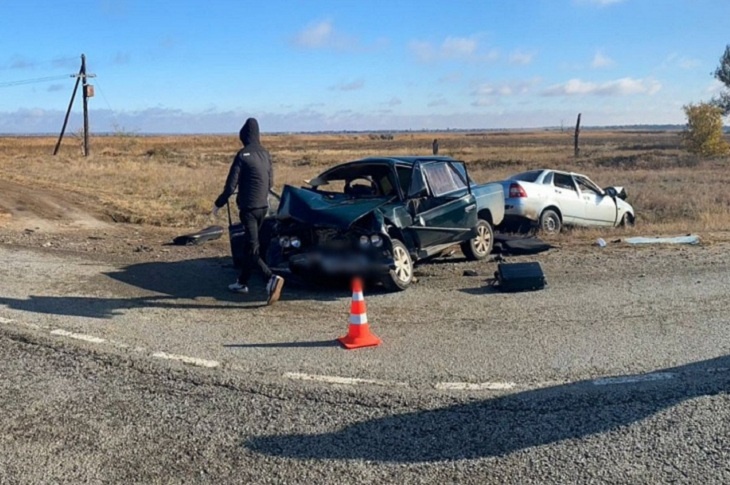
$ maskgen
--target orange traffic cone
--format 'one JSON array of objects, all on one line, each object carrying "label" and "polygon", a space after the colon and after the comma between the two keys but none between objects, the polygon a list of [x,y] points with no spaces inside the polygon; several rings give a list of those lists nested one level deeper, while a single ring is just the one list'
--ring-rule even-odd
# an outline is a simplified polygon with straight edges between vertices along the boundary
[{"label": "orange traffic cone", "polygon": [[349,325],[348,334],[338,339],[346,349],[353,349],[370,346],[377,346],[383,341],[370,332],[367,319],[366,306],[363,294],[362,285],[362,281],[358,278],[354,278],[352,285],[352,291],[351,312],[349,320]]}]

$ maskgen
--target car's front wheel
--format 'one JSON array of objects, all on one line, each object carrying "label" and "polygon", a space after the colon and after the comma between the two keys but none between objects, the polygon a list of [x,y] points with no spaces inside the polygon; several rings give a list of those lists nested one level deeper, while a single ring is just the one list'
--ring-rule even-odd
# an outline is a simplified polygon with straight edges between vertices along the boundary
[{"label": "car's front wheel", "polygon": [[548,234],[556,234],[560,233],[562,226],[562,222],[559,214],[555,210],[551,209],[546,209],[540,216],[539,224],[539,228],[541,232]]},{"label": "car's front wheel", "polygon": [[622,216],[622,217],[620,225],[623,227],[633,227],[635,222],[635,221],[631,214],[627,212]]},{"label": "car's front wheel", "polygon": [[489,256],[493,248],[493,230],[490,224],[486,220],[479,219],[477,225],[477,235],[468,241],[462,242],[461,247],[462,251],[468,260],[474,261],[478,260],[482,260]]},{"label": "car's front wheel", "polygon": [[397,239],[392,239],[392,254],[394,262],[394,266],[383,280],[383,284],[388,291],[401,291],[406,289],[411,284],[413,277],[413,262],[405,245]]}]

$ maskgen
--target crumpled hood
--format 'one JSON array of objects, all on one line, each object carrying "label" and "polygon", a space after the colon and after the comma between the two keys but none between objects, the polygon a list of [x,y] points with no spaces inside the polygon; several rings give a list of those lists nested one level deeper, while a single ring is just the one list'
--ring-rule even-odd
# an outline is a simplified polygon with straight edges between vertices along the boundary
[{"label": "crumpled hood", "polygon": [[343,199],[332,199],[311,190],[285,185],[283,190],[277,215],[277,219],[283,220],[290,219],[320,227],[328,227],[346,230],[355,222],[388,202],[389,198]]}]

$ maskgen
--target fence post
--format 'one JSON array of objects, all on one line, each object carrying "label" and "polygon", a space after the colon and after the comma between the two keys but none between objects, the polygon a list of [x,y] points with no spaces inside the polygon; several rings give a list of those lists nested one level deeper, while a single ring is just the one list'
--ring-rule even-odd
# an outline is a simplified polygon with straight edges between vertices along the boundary
[{"label": "fence post", "polygon": [[574,157],[577,158],[579,157],[579,137],[580,129],[581,113],[579,113],[577,117],[577,119],[574,136]]}]

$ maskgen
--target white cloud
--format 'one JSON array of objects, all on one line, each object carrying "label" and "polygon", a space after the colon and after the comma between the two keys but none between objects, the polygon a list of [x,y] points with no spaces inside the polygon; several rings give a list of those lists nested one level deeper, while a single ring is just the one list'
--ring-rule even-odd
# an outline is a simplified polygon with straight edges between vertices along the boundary
[{"label": "white cloud", "polygon": [[714,78],[709,85],[705,89],[706,93],[712,96],[717,96],[721,94],[725,89],[725,85],[720,81]]},{"label": "white cloud", "polygon": [[475,39],[471,38],[447,37],[442,44],[441,49],[442,54],[447,58],[468,58],[473,56],[477,50],[478,44]]},{"label": "white cloud", "polygon": [[480,62],[495,61],[499,56],[497,49],[482,49],[477,35],[470,37],[448,37],[440,44],[436,44],[426,41],[413,41],[409,44],[409,48],[419,61],[424,62],[446,61],[451,60],[473,62]]},{"label": "white cloud", "polygon": [[[443,113],[432,112],[384,115],[380,108],[369,111],[345,110],[329,114],[326,109],[301,108],[277,111],[261,111],[237,110],[193,112],[161,107],[135,111],[93,110],[94,133],[115,132],[121,128],[128,133],[175,133],[179,134],[200,133],[237,133],[242,120],[254,114],[259,120],[264,134],[276,132],[366,130],[386,129],[391,130],[443,129],[450,128],[460,129],[521,128],[556,126],[563,119],[571,119],[577,111],[575,107],[566,106],[558,109],[507,109],[453,110]],[[645,106],[620,107],[591,111],[590,124],[596,126],[626,124],[684,124],[685,120],[681,109],[669,103],[652,102]],[[0,133],[39,133],[56,134],[64,115],[64,110],[23,109],[10,112],[0,112]],[[73,112],[71,116],[69,132],[75,132],[82,124],[81,114]]]},{"label": "white cloud", "polygon": [[300,47],[309,48],[316,48],[325,47],[332,41],[333,35],[333,28],[331,20],[324,20],[319,22],[311,24],[297,34],[294,39],[294,43]]},{"label": "white cloud", "polygon": [[701,61],[698,59],[683,57],[678,60],[678,66],[683,69],[687,70],[691,70],[696,68],[701,65]]},{"label": "white cloud", "polygon": [[510,64],[525,65],[529,64],[533,61],[534,57],[534,53],[520,51],[518,50],[510,53],[509,60]]},{"label": "white cloud", "polygon": [[112,62],[113,64],[118,65],[122,65],[129,64],[131,57],[129,53],[125,52],[117,52],[113,57]]},{"label": "white cloud", "polygon": [[301,49],[326,49],[340,51],[357,52],[359,53],[381,51],[388,48],[390,44],[390,40],[386,37],[379,37],[370,42],[364,42],[360,39],[356,37],[343,32],[334,26],[334,22],[330,19],[326,19],[320,21],[311,23],[292,37],[290,44]]},{"label": "white cloud", "polygon": [[573,0],[577,4],[584,4],[593,5],[597,6],[602,7],[608,6],[624,2],[626,0]]},{"label": "white cloud", "polygon": [[397,106],[402,104],[402,100],[401,99],[397,97],[394,97],[385,103],[387,106],[392,107]]},{"label": "white cloud", "polygon": [[449,104],[447,100],[446,99],[441,97],[432,101],[430,101],[427,105],[428,107],[432,107],[445,106]]},{"label": "white cloud", "polygon": [[615,61],[609,57],[604,55],[602,52],[598,51],[595,54],[593,59],[591,63],[591,67],[596,69],[605,68],[611,67],[615,65]]},{"label": "white cloud", "polygon": [[353,81],[340,83],[329,88],[330,90],[343,91],[352,91],[359,90],[363,88],[365,83],[363,79],[358,79]]},{"label": "white cloud", "polygon": [[673,67],[678,67],[685,70],[690,70],[698,68],[702,63],[699,59],[683,56],[676,53],[671,53],[665,60],[660,67],[664,68]]},{"label": "white cloud", "polygon": [[516,81],[499,84],[484,83],[476,85],[472,90],[471,94],[474,99],[471,106],[490,106],[495,104],[495,100],[501,97],[506,97],[527,94],[533,86],[540,82],[538,78],[526,81]]},{"label": "white cloud", "polygon": [[462,73],[458,72],[453,72],[442,76],[437,80],[441,83],[445,83],[448,84],[457,83],[461,80],[463,76]]},{"label": "white cloud", "polygon": [[11,62],[10,67],[12,69],[24,70],[27,69],[32,69],[36,67],[36,64],[32,61],[27,60],[22,58],[16,58]]},{"label": "white cloud", "polygon": [[545,96],[574,96],[589,95],[612,96],[621,96],[641,94],[645,94],[652,95],[658,92],[662,87],[660,83],[653,79],[644,79],[620,78],[620,79],[598,83],[585,81],[578,79],[572,79],[564,83],[551,86],[544,90],[542,94]]}]

